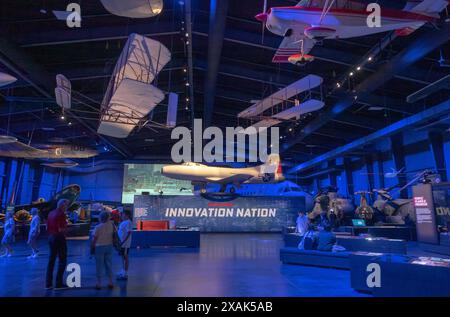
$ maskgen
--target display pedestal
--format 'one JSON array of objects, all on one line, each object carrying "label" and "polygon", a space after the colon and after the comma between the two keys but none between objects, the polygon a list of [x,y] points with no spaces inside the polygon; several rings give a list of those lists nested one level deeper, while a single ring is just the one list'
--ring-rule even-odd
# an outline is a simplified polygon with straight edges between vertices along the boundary
[{"label": "display pedestal", "polygon": [[158,230],[156,231],[133,231],[132,236],[132,243],[131,247],[134,248],[165,247],[163,246],[177,247],[200,248],[200,232],[197,230]]},{"label": "display pedestal", "polygon": [[[344,246],[346,250],[351,252],[358,251],[373,252],[384,253],[407,254],[407,241],[398,239],[374,238],[366,238],[342,235],[336,235],[336,238],[338,245]],[[301,236],[294,233],[284,234],[285,247],[292,247],[296,248],[301,240]]]},{"label": "display pedestal", "polygon": [[[430,258],[420,258],[401,256],[393,256],[380,254],[360,253],[350,255],[351,285],[357,291],[369,292],[378,297],[411,297],[424,296],[433,297],[450,296],[450,262],[436,261]],[[378,265],[378,269],[380,282],[379,287],[371,287],[367,284],[367,280],[370,274],[373,274],[373,269],[368,268],[369,264],[373,264]]]}]

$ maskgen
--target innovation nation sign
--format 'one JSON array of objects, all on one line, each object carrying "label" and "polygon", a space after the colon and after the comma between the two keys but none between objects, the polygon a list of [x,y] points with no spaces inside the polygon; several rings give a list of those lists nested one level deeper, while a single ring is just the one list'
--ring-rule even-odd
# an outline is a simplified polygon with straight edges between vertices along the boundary
[{"label": "innovation nation sign", "polygon": [[134,221],[145,220],[175,220],[177,227],[197,227],[203,232],[274,232],[281,231],[284,226],[292,224],[299,210],[304,210],[305,202],[304,197],[275,197],[253,196],[239,197],[231,201],[219,202],[209,200],[200,196],[163,196],[135,195],[134,200]]}]

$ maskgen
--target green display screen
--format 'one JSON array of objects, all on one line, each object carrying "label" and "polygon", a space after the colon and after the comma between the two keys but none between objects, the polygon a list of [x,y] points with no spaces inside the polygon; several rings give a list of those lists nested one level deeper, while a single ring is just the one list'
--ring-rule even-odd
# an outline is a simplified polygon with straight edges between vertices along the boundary
[{"label": "green display screen", "polygon": [[122,203],[133,203],[134,199],[134,195],[140,195],[143,193],[147,193],[150,195],[193,195],[192,186],[190,181],[184,181],[171,179],[166,177],[161,174],[161,168],[165,165],[161,164],[124,164],[124,179],[122,195]]}]

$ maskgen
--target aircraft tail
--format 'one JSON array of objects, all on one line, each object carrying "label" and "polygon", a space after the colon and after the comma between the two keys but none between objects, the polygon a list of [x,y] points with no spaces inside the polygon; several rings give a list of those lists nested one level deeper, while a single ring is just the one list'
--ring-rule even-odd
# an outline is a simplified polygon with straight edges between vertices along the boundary
[{"label": "aircraft tail", "polygon": [[432,17],[439,18],[439,13],[447,7],[449,3],[449,0],[424,0],[420,1],[416,0],[409,0],[403,10],[404,11],[425,15]]},{"label": "aircraft tail", "polygon": [[282,169],[280,155],[278,154],[270,154],[267,158],[266,162],[262,165],[260,167],[260,172],[263,174],[267,174],[274,175],[276,180],[280,180],[284,179],[283,172],[282,174]]}]

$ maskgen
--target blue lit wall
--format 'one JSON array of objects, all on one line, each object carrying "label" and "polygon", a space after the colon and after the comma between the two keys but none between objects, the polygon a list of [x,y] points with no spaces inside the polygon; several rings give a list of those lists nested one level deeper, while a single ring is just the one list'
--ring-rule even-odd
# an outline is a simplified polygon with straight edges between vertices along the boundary
[{"label": "blue lit wall", "polygon": [[68,171],[68,181],[72,184],[77,184],[81,186],[81,192],[80,199],[83,200],[108,201],[115,202],[121,202],[123,182],[123,163],[116,163],[104,161],[95,163],[95,165],[90,164],[88,165],[83,165]]},{"label": "blue lit wall", "polygon": [[8,159],[0,160],[0,170],[1,180],[0,184],[1,202],[2,207],[5,207],[9,202],[14,192],[16,193],[14,203],[17,205],[27,204],[39,198],[49,199],[65,185],[65,172],[60,170],[42,167],[38,162],[26,160],[21,161]]},{"label": "blue lit wall", "polygon": [[[0,163],[0,189],[2,207],[8,202],[13,192],[15,182],[17,182],[16,204],[26,204],[41,197],[45,199],[50,199],[55,192],[72,183],[78,184],[82,187],[81,200],[107,201],[120,202],[122,194],[123,174],[123,162],[114,161],[107,161],[83,164],[76,168],[68,170],[62,170],[50,168],[43,168],[38,162],[26,161],[22,165],[22,161],[3,159]],[[434,162],[426,132],[410,130],[404,133],[403,137],[406,169],[409,173],[407,178],[408,182],[416,173],[429,168],[434,169]],[[347,176],[345,170],[336,174],[336,184],[339,189],[339,194],[344,197],[353,196],[353,192],[363,190],[369,189],[368,168],[363,160],[355,158],[352,162],[351,179],[353,186],[352,193],[348,191]],[[390,139],[383,139],[376,143],[376,150],[383,153],[383,160],[382,164],[384,173],[388,172],[395,166],[390,149]],[[312,181],[305,189],[311,192],[316,192],[318,186],[323,187],[331,185],[331,179],[325,174]],[[450,175],[450,132],[444,136],[444,145],[447,179]],[[377,160],[373,159],[373,179],[375,188],[380,188],[380,172]],[[397,178],[384,178],[384,188],[398,184]],[[343,167],[343,159],[338,157],[336,163],[338,167]],[[328,168],[326,163],[321,166],[322,170]],[[360,202],[358,197],[354,203]]]}]

